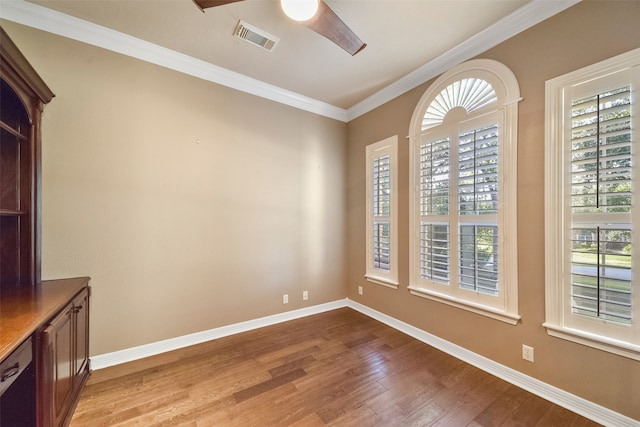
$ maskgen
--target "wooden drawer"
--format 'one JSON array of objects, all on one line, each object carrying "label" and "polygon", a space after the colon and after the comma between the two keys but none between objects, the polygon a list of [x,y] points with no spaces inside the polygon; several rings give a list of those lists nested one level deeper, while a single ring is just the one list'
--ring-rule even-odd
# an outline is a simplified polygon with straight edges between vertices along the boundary
[{"label": "wooden drawer", "polygon": [[32,341],[30,337],[3,361],[0,365],[0,396],[7,390],[32,361]]}]

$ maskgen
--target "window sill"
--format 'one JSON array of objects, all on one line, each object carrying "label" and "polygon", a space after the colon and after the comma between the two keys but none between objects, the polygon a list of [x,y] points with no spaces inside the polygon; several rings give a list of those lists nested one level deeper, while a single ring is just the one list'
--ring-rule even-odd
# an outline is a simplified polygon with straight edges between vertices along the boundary
[{"label": "window sill", "polygon": [[548,335],[577,343],[612,353],[625,357],[640,361],[640,346],[590,333],[578,330],[559,326],[547,323],[542,324],[546,328]]},{"label": "window sill", "polygon": [[389,280],[389,279],[371,275],[365,275],[366,280],[372,283],[387,287],[394,289],[398,289],[399,287],[399,283],[394,281]]},{"label": "window sill", "polygon": [[469,311],[501,321],[515,326],[521,318],[519,315],[503,311],[487,306],[473,303],[469,301],[457,299],[450,296],[419,287],[409,286],[408,288],[411,294],[417,296],[425,298],[452,306]]}]

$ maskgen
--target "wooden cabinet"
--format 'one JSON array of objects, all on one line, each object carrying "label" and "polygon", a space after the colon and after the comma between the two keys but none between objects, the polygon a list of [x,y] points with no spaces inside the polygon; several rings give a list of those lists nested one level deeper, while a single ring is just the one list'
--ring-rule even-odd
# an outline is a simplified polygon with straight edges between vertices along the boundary
[{"label": "wooden cabinet", "polygon": [[43,352],[43,365],[41,395],[43,421],[42,426],[59,426],[68,424],[83,387],[89,376],[88,341],[88,309],[89,295],[88,290],[84,290],[42,331]]},{"label": "wooden cabinet", "polygon": [[[5,373],[12,383],[0,388],[0,423],[2,427],[35,427],[64,426],[69,422],[82,390],[90,374],[90,362],[88,356],[89,306],[90,296],[89,277],[43,281],[37,288],[24,288],[2,293],[0,302],[0,373]],[[12,373],[17,361],[21,373]],[[31,363],[25,355],[32,352]]]}]

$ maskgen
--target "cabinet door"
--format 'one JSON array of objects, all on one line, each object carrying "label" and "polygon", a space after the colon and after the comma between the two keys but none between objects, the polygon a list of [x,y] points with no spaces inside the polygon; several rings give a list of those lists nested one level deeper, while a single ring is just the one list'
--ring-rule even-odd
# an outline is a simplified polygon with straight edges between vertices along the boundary
[{"label": "cabinet door", "polygon": [[76,342],[75,349],[75,375],[77,381],[82,381],[84,375],[88,374],[89,369],[88,365],[89,361],[89,293],[85,290],[73,300],[73,310],[75,318],[75,338]]},{"label": "cabinet door", "polygon": [[45,411],[44,415],[49,421],[48,425],[58,426],[66,414],[66,409],[73,390],[74,370],[74,334],[73,309],[71,303],[59,316],[54,319],[44,332],[44,340],[46,344],[48,361],[46,365],[50,373],[47,380],[48,397],[45,402],[50,406]]}]

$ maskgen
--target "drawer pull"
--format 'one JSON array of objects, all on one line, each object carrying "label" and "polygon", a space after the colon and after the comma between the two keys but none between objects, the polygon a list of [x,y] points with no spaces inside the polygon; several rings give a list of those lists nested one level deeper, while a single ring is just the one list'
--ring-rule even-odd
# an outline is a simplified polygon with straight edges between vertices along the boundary
[{"label": "drawer pull", "polygon": [[16,362],[15,364],[4,371],[2,373],[0,380],[0,382],[4,382],[10,378],[18,374],[20,369],[19,362]]}]

